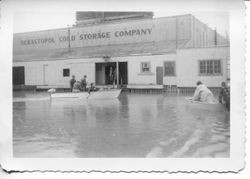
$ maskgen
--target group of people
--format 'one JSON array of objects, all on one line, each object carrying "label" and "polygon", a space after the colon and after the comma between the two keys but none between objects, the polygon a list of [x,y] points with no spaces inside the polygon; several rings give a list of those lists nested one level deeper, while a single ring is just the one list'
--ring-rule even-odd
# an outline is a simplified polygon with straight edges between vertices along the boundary
[{"label": "group of people", "polygon": [[[196,85],[197,85],[195,92],[192,98],[192,100],[197,101],[209,103],[214,103],[215,101],[215,99],[213,93],[200,81],[198,81]],[[230,110],[230,92],[229,88],[225,82],[222,82],[221,84],[221,88],[219,94],[219,102],[225,105],[228,111]]]},{"label": "group of people", "polygon": [[[193,101],[197,101],[209,103],[213,103],[216,101],[212,92],[207,87],[207,86],[200,81],[199,81],[195,84],[197,85],[196,89],[192,98]],[[83,77],[80,81],[76,81],[75,77],[76,76],[72,75],[72,79],[70,80],[70,84],[71,92],[77,92],[84,91],[88,91],[89,93],[93,91],[97,91],[97,89],[94,85],[94,83],[91,83],[89,87],[87,89],[87,77],[85,74]],[[219,102],[226,105],[227,110],[230,110],[230,91],[228,85],[224,82],[221,83],[221,88],[219,94]]]},{"label": "group of people", "polygon": [[87,77],[85,74],[83,77],[80,81],[78,81],[75,79],[75,75],[72,75],[72,77],[70,81],[70,86],[71,92],[77,92],[84,91],[88,91],[89,93],[93,91],[96,91],[97,89],[94,85],[94,83],[91,83],[89,87],[87,87],[88,83],[87,81]]}]

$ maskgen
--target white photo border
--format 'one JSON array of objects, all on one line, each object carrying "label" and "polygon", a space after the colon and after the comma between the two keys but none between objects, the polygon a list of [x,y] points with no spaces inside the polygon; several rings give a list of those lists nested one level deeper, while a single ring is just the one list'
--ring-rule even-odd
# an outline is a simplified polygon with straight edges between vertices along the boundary
[{"label": "white photo border", "polygon": [[[158,0],[150,1],[118,1],[112,0],[108,2],[99,0],[77,1],[39,1],[19,0],[21,1],[10,0],[2,2],[1,15],[1,39],[0,70],[1,84],[2,82],[0,97],[0,129],[1,133],[0,142],[0,163],[3,169],[10,171],[16,170],[21,171],[87,171],[122,171],[126,172],[133,171],[160,171],[175,172],[179,171],[188,172],[195,172],[202,171],[211,172],[215,171],[220,172],[237,172],[243,169],[245,165],[245,102],[245,18],[245,10],[244,1],[240,0],[217,1],[193,0],[187,1],[183,0],[173,1],[162,1]],[[20,11],[26,11],[41,12],[48,11],[52,12],[56,10],[57,12],[80,11],[88,11],[92,10],[103,11],[113,10],[118,11],[130,9],[131,10],[168,11],[188,11],[192,8],[192,11],[226,11],[230,13],[230,45],[231,75],[231,88],[230,135],[230,158],[13,158],[12,133],[12,53],[13,29],[13,13]]]}]

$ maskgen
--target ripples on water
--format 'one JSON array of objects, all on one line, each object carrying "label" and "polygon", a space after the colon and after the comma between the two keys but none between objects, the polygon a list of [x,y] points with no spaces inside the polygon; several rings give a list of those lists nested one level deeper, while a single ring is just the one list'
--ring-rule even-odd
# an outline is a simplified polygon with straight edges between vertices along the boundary
[{"label": "ripples on water", "polygon": [[111,100],[91,100],[87,101],[77,100],[54,100],[50,101],[47,93],[14,93],[13,114],[14,157],[18,157],[230,157],[230,128],[229,113],[222,107],[212,111],[203,107],[192,106],[184,100],[183,96],[176,96],[140,94],[122,94],[119,99]]}]

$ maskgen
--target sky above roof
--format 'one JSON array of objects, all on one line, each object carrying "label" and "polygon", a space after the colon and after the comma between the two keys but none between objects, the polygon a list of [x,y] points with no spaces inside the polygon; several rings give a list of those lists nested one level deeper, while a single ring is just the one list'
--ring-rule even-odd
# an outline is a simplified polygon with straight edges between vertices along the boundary
[{"label": "sky above roof", "polygon": [[[14,33],[34,31],[51,29],[69,27],[67,26],[71,26],[76,23],[75,22],[75,12],[22,12],[18,12],[20,13],[15,13],[14,16],[13,28]],[[181,13],[167,12],[154,12],[154,18],[161,17],[165,17],[178,15],[189,14],[193,14],[194,16],[213,29],[217,28],[217,32],[223,35],[225,35],[229,34],[229,14],[225,12],[185,12]]]}]

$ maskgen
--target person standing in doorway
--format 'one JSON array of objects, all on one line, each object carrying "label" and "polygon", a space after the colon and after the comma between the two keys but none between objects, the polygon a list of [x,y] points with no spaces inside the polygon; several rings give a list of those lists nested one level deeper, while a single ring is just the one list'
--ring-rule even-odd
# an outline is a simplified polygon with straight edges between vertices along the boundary
[{"label": "person standing in doorway", "polygon": [[87,83],[87,77],[85,74],[84,76],[81,80],[81,89],[82,91],[86,91]]},{"label": "person standing in doorway", "polygon": [[111,65],[109,72],[109,84],[112,84],[113,82],[113,67]]},{"label": "person standing in doorway", "polygon": [[117,72],[116,68],[114,68],[113,73],[113,85],[117,84]]},{"label": "person standing in doorway", "polygon": [[71,93],[73,90],[73,88],[76,81],[75,79],[75,75],[72,75],[72,79],[70,81],[70,85]]}]

